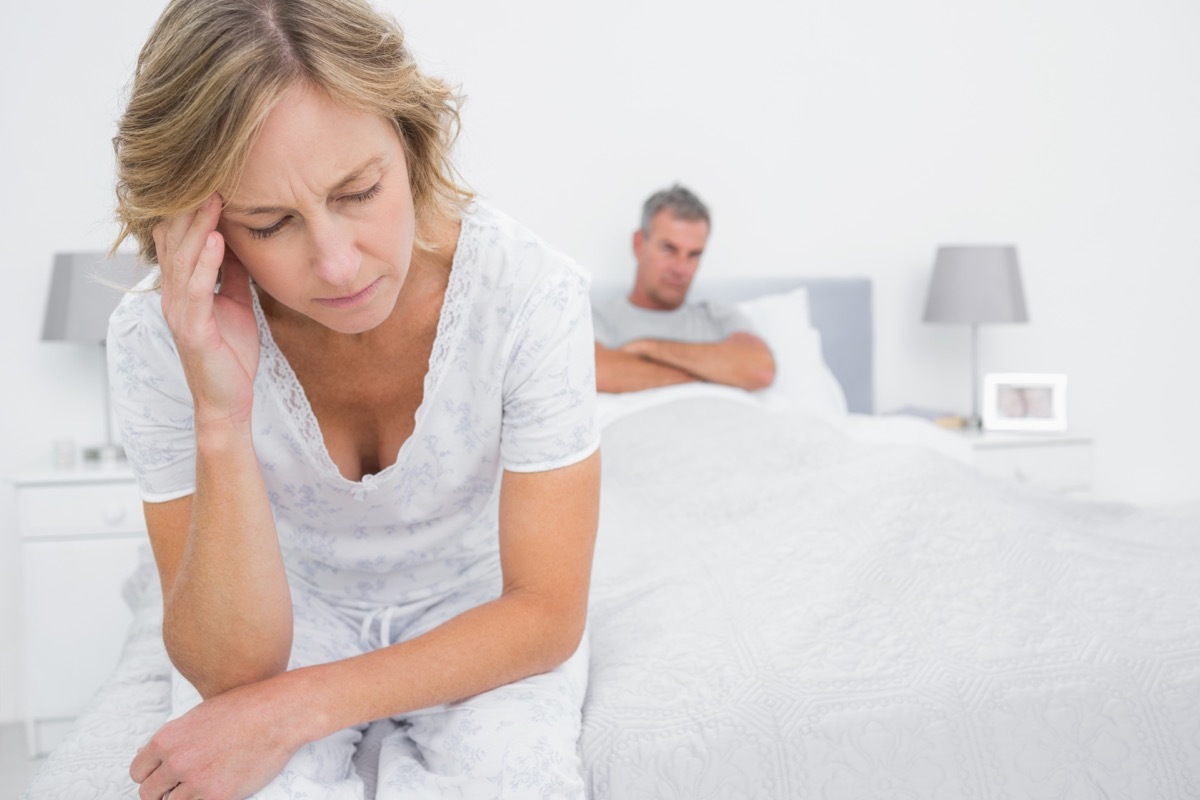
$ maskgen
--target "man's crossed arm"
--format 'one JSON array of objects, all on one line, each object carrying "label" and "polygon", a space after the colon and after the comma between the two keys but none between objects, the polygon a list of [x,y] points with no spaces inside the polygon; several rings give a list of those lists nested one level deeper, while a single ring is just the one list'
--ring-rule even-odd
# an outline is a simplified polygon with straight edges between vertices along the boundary
[{"label": "man's crossed arm", "polygon": [[631,341],[618,348],[609,348],[596,342],[597,387],[599,392],[620,393],[696,381],[718,383],[750,390],[760,389],[770,385],[774,379],[775,367],[773,356],[763,340],[748,332],[738,332],[721,341],[710,343],[689,343],[658,339],[642,339]]}]

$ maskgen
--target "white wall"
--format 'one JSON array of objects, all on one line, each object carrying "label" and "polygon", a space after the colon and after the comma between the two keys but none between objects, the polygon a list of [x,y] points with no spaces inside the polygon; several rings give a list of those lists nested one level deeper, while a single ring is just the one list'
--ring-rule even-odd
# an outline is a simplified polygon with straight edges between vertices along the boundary
[{"label": "white wall", "polygon": [[[461,84],[467,96],[459,165],[474,188],[602,276],[629,275],[628,241],[644,196],[671,181],[682,179],[711,203],[716,221],[704,269],[716,274],[847,274],[874,278],[877,316],[877,406],[884,411],[912,403],[964,410],[969,403],[967,331],[919,323],[933,251],[939,243],[1010,242],[1019,245],[1032,321],[1027,326],[986,328],[981,335],[982,369],[1068,373],[1072,423],[1098,434],[1097,487],[1104,497],[1140,502],[1200,501],[1200,415],[1191,412],[1200,393],[1200,314],[1190,313],[1200,296],[1200,108],[1195,87],[1200,70],[1200,5],[1186,0],[963,3],[956,0],[763,0],[718,4],[665,0],[619,0],[585,6],[541,0],[390,3],[427,69]],[[5,190],[0,195],[6,290],[0,294],[0,329],[7,348],[0,364],[0,475],[47,463],[56,437],[91,443],[102,438],[99,358],[86,347],[38,342],[43,302],[55,250],[105,248],[113,238],[111,134],[136,53],[161,5],[158,0],[62,1],[7,6],[0,32],[0,144]],[[12,642],[16,550],[7,523],[0,537],[0,642]],[[0,654],[0,720],[16,715],[15,653],[6,645]]]}]

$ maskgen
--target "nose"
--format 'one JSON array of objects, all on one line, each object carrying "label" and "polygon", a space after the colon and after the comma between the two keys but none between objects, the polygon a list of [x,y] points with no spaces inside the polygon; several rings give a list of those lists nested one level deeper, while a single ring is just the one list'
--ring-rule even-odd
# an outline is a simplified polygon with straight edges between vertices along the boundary
[{"label": "nose", "polygon": [[669,270],[672,276],[678,279],[685,279],[689,277],[693,270],[693,262],[685,255],[682,254],[674,256],[669,265]]},{"label": "nose", "polygon": [[361,265],[361,254],[357,246],[354,230],[349,220],[332,218],[310,222],[312,241],[311,255],[313,271],[324,281],[334,287],[352,289],[362,288],[355,286],[355,281]]}]

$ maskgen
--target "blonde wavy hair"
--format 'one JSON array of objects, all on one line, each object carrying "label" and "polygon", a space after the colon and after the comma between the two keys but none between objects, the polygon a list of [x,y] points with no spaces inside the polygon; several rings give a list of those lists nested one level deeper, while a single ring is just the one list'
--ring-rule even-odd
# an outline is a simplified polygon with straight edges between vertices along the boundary
[{"label": "blonde wavy hair", "polygon": [[163,220],[195,208],[214,192],[235,187],[257,134],[271,109],[296,83],[309,81],[346,106],[393,119],[405,152],[418,224],[417,247],[428,247],[421,237],[422,220],[458,218],[474,195],[462,186],[449,156],[459,129],[461,97],[443,82],[420,72],[397,23],[362,0],[171,0],[140,52],[127,105],[113,140],[117,169],[117,216],[122,228],[113,251],[130,235],[135,236],[143,263],[158,263],[152,231]]}]

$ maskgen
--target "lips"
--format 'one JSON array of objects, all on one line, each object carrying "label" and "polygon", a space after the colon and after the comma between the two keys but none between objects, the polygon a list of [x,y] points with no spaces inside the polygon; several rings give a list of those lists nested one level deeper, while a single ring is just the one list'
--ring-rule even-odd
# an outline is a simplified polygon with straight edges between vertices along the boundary
[{"label": "lips", "polygon": [[363,289],[353,294],[335,298],[317,298],[315,302],[326,307],[340,309],[351,308],[366,302],[375,294],[381,279],[378,278]]}]

